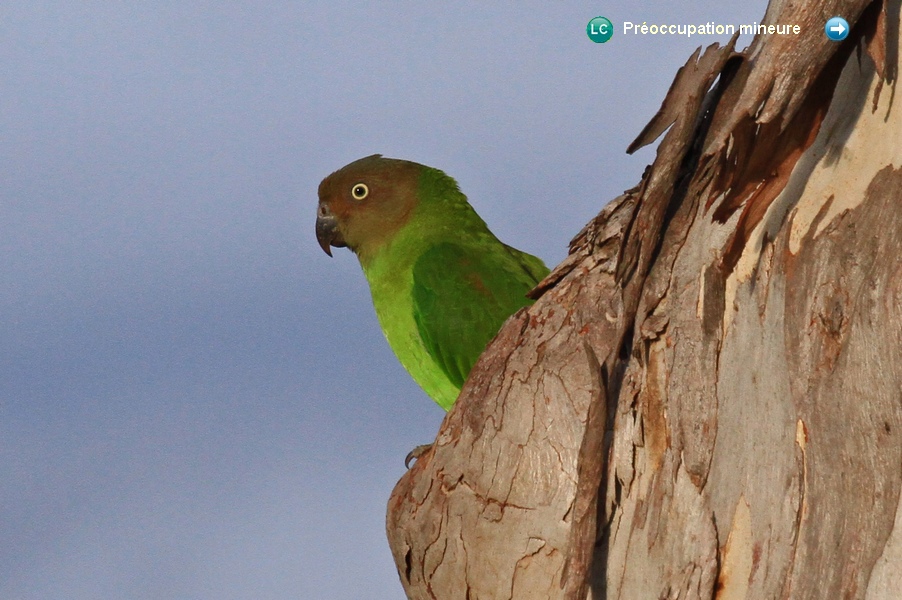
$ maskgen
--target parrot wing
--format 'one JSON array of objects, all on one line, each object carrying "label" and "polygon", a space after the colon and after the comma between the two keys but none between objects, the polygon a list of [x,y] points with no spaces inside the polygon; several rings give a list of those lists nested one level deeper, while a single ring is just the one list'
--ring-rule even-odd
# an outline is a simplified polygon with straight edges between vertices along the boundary
[{"label": "parrot wing", "polygon": [[[503,245],[483,251],[477,251],[452,243],[441,243],[425,252],[416,262],[413,269],[413,291],[414,319],[421,338],[427,350],[438,366],[457,387],[462,386],[475,362],[506,319],[520,308],[533,302],[524,296],[548,271],[539,259]],[[524,264],[524,257],[531,259]]]}]

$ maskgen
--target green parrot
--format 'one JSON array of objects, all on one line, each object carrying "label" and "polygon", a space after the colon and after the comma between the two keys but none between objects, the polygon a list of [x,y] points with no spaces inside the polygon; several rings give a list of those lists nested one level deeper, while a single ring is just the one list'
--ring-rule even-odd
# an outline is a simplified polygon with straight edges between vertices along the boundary
[{"label": "green parrot", "polygon": [[325,178],[320,185],[315,234],[322,249],[331,256],[331,247],[347,247],[356,254],[370,287],[372,299],[384,335],[403,366],[430,397],[447,411],[453,405],[473,365],[505,320],[517,310],[532,303],[525,295],[550,271],[540,259],[499,242],[470,205],[454,179],[439,170],[409,161],[385,158],[377,154],[354,161]]}]

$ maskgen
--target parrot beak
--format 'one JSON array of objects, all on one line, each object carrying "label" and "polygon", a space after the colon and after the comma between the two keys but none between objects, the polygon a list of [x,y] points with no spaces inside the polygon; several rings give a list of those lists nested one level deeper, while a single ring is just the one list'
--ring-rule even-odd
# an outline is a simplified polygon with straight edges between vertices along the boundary
[{"label": "parrot beak", "polygon": [[335,247],[346,247],[344,240],[338,227],[338,223],[336,218],[327,205],[320,203],[318,207],[316,223],[316,236],[320,246],[331,258],[332,254],[330,246]]}]

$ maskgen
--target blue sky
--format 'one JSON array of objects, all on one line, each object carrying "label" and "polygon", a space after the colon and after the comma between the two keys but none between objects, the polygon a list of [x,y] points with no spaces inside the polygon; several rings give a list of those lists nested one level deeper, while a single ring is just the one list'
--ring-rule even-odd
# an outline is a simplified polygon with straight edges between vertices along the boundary
[{"label": "blue sky", "polygon": [[392,2],[13,3],[0,13],[0,314],[0,595],[11,600],[115,598],[162,599],[403,598],[383,532],[385,504],[411,447],[432,440],[444,414],[408,377],[382,338],[356,258],[342,250],[331,260],[317,246],[313,231],[317,185],[322,178],[351,160],[376,152],[440,167],[454,177],[498,237],[555,265],[564,257],[569,239],[609,200],[637,182],[654,149],[629,157],[623,151],[656,110],[674,74],[696,47],[725,38],[624,37],[619,30],[607,44],[593,44],[585,34],[587,20],[602,13],[613,21],[750,23],[763,17],[764,1],[748,3],[526,2],[503,8],[476,3]]}]

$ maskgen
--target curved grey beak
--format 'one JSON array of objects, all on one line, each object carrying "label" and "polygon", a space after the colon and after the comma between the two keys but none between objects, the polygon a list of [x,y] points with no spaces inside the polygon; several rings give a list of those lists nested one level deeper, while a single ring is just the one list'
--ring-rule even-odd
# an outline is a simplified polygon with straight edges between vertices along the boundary
[{"label": "curved grey beak", "polygon": [[331,257],[332,256],[331,247],[345,247],[346,245],[338,228],[337,220],[327,205],[321,203],[318,207],[316,223],[316,237],[322,250]]}]

